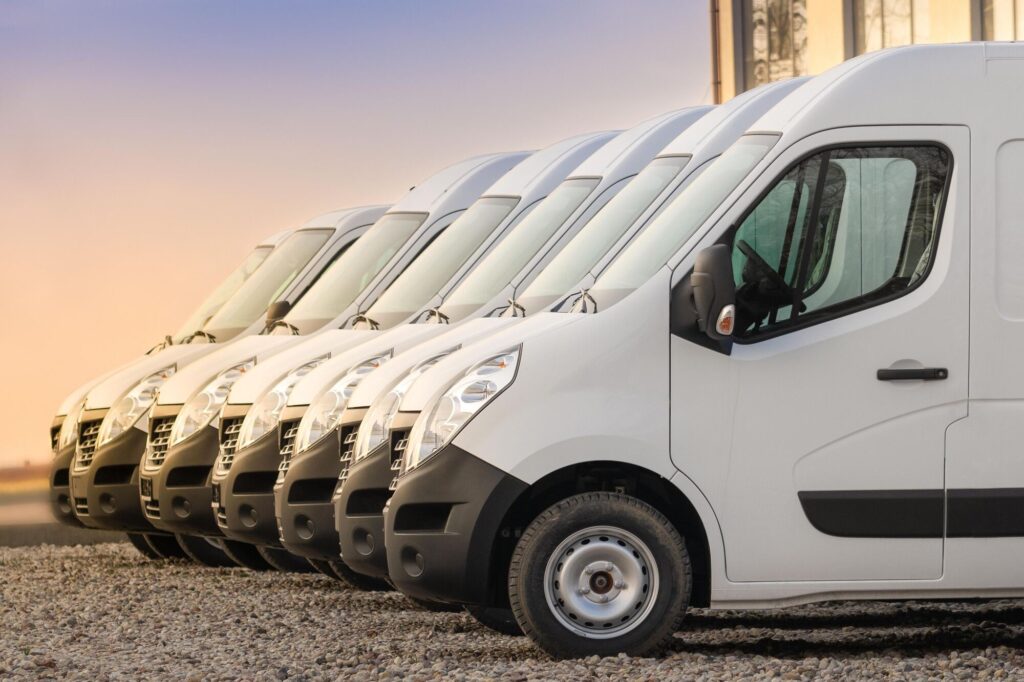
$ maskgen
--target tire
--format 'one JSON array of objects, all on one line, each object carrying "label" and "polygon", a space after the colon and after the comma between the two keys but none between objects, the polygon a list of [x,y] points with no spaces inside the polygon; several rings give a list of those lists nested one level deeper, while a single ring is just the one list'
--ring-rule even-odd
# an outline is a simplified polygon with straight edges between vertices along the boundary
[{"label": "tire", "polygon": [[654,508],[637,498],[617,493],[597,492],[576,495],[562,500],[539,515],[525,530],[512,554],[508,582],[512,610],[522,630],[543,649],[557,658],[616,655],[651,656],[663,650],[679,627],[689,603],[692,586],[691,564],[683,539],[669,520]]},{"label": "tire", "polygon": [[175,537],[185,553],[195,562],[201,565],[209,567],[235,567],[235,562],[220,547],[204,537],[176,533]]},{"label": "tire", "polygon": [[269,571],[274,569],[260,554],[256,546],[251,544],[232,540],[220,539],[220,545],[226,555],[238,566],[255,571]]},{"label": "tire", "polygon": [[143,536],[150,547],[160,558],[167,559],[190,559],[178,543],[176,539],[173,535],[166,535],[145,533]]},{"label": "tire", "polygon": [[405,595],[407,599],[418,608],[429,612],[440,613],[453,613],[462,611],[463,607],[459,605],[417,598],[409,595]]},{"label": "tire", "polygon": [[310,565],[320,573],[335,580],[340,581],[339,577],[332,569],[328,561],[325,560],[308,558],[307,560]]},{"label": "tire", "polygon": [[489,629],[502,634],[513,636],[523,636],[523,631],[516,620],[511,609],[507,608],[476,606],[466,606],[464,610],[479,623]]},{"label": "tire", "polygon": [[270,547],[257,546],[257,552],[273,569],[284,572],[299,573],[313,573],[316,569],[305,559],[292,554],[283,549]]},{"label": "tire", "polygon": [[149,544],[141,533],[126,533],[128,540],[136,550],[148,559],[155,560],[162,558]]},{"label": "tire", "polygon": [[334,560],[327,562],[336,577],[342,582],[349,587],[357,590],[371,592],[390,591],[394,588],[387,581],[357,573],[349,567],[341,560]]}]

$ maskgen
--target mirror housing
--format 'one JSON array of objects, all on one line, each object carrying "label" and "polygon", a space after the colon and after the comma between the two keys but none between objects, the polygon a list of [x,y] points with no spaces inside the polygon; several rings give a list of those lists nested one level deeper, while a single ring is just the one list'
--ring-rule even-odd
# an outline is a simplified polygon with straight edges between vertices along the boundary
[{"label": "mirror housing", "polygon": [[286,300],[278,300],[269,305],[266,312],[266,321],[268,326],[272,325],[283,318],[291,310],[291,303]]},{"label": "mirror housing", "polygon": [[734,330],[736,289],[732,264],[732,256],[730,246],[723,244],[717,244],[698,253],[691,277],[691,282],[694,308],[698,329],[712,339],[718,341],[729,340]]}]

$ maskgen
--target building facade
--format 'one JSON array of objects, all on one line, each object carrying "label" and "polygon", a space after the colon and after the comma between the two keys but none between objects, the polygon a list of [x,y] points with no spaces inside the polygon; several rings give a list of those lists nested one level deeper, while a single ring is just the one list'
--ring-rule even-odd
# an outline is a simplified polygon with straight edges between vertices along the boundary
[{"label": "building facade", "polygon": [[757,85],[788,77],[816,74],[849,58],[883,48],[909,44],[1024,39],[1024,0],[711,0],[713,64],[712,78],[715,101],[721,102]]}]

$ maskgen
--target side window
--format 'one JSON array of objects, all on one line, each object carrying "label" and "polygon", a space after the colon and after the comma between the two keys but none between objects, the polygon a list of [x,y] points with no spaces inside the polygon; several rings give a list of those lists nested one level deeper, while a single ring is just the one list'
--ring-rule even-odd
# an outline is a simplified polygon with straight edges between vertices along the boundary
[{"label": "side window", "polygon": [[736,337],[739,341],[778,334],[787,329],[829,319],[905,293],[923,279],[931,265],[950,168],[949,152],[937,146],[881,146],[827,149],[803,160],[787,171],[740,222],[730,237],[737,290]]}]

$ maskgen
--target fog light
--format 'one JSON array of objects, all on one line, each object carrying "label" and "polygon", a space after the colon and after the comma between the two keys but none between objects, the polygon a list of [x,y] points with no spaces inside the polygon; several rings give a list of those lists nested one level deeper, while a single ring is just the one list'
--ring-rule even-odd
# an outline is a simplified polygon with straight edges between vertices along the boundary
[{"label": "fog light", "polygon": [[68,496],[63,494],[58,496],[57,501],[57,505],[62,514],[71,514],[72,508],[71,510],[70,500]]},{"label": "fog light", "polygon": [[315,532],[315,525],[311,518],[304,515],[298,515],[295,520],[295,531],[298,537],[303,540],[308,540],[312,538]]},{"label": "fog light", "polygon": [[258,522],[258,513],[251,505],[242,505],[239,510],[241,524],[249,528],[253,528],[257,526]]},{"label": "fog light", "polygon": [[179,518],[184,519],[189,517],[191,513],[191,504],[187,499],[180,497],[175,497],[172,501],[172,508],[175,514]]},{"label": "fog light", "polygon": [[359,553],[364,556],[368,556],[373,552],[375,545],[375,540],[371,533],[361,528],[354,531],[354,546]]},{"label": "fog light", "polygon": [[114,497],[109,493],[104,493],[99,497],[100,509],[107,514],[113,514],[116,509],[116,502]]},{"label": "fog light", "polygon": [[403,567],[406,573],[411,577],[415,578],[419,577],[423,574],[425,566],[424,557],[417,551],[410,547],[404,547],[401,554]]}]

